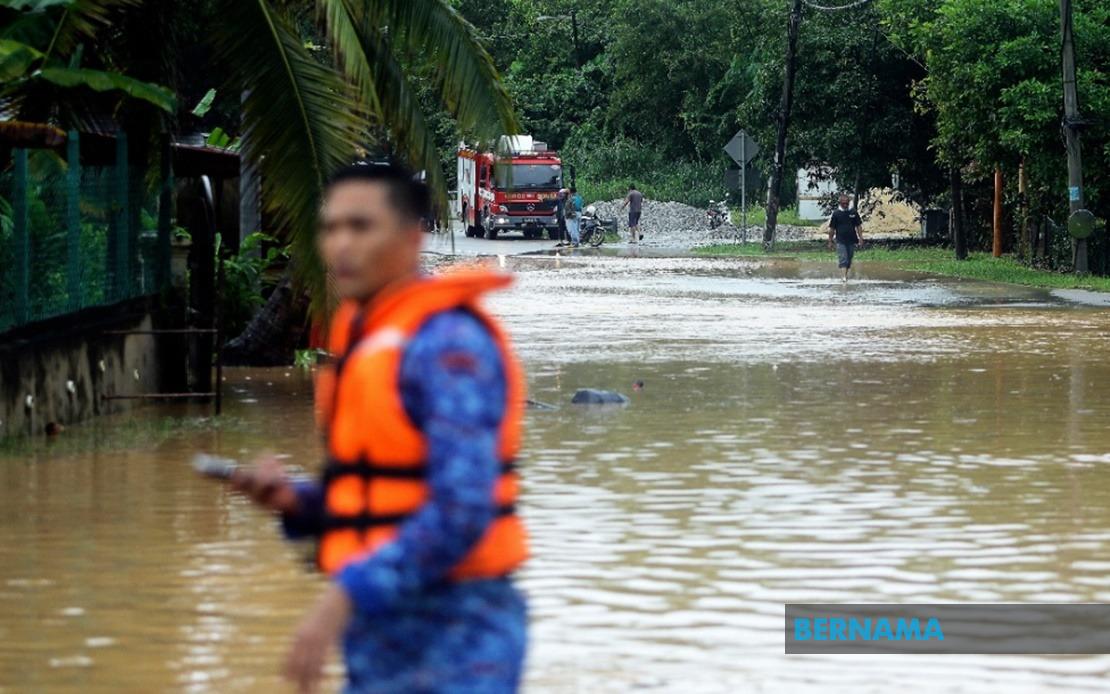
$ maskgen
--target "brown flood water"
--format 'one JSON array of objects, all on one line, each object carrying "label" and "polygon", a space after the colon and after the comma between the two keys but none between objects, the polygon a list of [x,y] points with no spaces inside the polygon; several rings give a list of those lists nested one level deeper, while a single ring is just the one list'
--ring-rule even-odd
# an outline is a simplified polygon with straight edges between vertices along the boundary
[{"label": "brown flood water", "polygon": [[[534,692],[870,692],[912,687],[916,691],[1105,691],[1110,658],[783,656],[783,602],[1110,602],[1110,396],[1110,311],[1066,305],[1037,290],[938,281],[864,268],[865,279],[841,287],[829,265],[603,257],[509,259],[519,273],[516,288],[490,302],[510,328],[528,365],[532,397],[560,407],[529,414],[523,509],[534,536],[535,557],[521,576],[533,610],[527,689]],[[226,419],[214,427],[201,407],[155,407],[69,429],[58,441],[0,448],[0,692],[284,692],[276,673],[290,633],[322,582],[304,567],[304,550],[282,543],[271,521],[213,483],[194,478],[185,462],[196,449],[244,459],[269,448],[305,471],[318,459],[306,374],[294,369],[230,371]],[[629,388],[639,378],[647,384],[626,409],[577,409],[566,404],[577,387]]]}]

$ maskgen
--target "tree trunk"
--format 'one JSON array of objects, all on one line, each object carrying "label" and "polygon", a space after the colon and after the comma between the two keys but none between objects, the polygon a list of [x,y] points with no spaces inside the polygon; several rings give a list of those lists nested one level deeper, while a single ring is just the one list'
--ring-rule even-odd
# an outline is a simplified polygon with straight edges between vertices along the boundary
[{"label": "tree trunk", "polygon": [[788,26],[787,48],[783,91],[777,116],[777,126],[776,148],[768,190],[766,217],[766,225],[764,233],[764,247],[769,250],[773,247],[780,201],[780,194],[785,165],[785,152],[787,133],[792,105],[797,56],[797,45],[799,29],[802,16],[802,0],[794,0]]},{"label": "tree trunk", "polygon": [[992,257],[1001,257],[1003,250],[1003,174],[1000,166],[996,166],[994,174],[994,180],[992,226]]},{"label": "tree trunk", "polygon": [[962,184],[961,175],[958,167],[954,166],[950,170],[951,200],[952,208],[952,229],[956,258],[964,261],[968,256],[967,242],[962,200]]},{"label": "tree trunk", "polygon": [[309,302],[306,294],[294,290],[289,269],[267,300],[251,320],[241,335],[226,343],[222,351],[222,364],[236,366],[274,366],[293,364],[296,349],[303,343]]}]

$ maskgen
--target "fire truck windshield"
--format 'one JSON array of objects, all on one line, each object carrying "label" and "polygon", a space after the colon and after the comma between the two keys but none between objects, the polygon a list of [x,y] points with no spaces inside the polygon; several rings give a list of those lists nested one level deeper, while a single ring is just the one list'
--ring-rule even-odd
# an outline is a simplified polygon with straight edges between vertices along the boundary
[{"label": "fire truck windshield", "polygon": [[558,189],[561,184],[561,168],[560,164],[535,163],[519,164],[496,164],[496,187],[503,190],[550,189]]}]

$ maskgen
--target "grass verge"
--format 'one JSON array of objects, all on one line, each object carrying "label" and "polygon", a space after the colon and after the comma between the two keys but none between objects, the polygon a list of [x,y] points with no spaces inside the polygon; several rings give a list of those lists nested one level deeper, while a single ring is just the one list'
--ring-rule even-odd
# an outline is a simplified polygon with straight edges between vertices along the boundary
[{"label": "grass verge", "polygon": [[[777,219],[777,224],[804,227],[818,227],[825,223],[825,220],[811,220],[799,218],[796,206],[780,209]],[[749,207],[748,211],[747,222],[749,226],[766,226],[766,210],[762,207]],[[742,225],[742,213],[737,207],[730,207],[731,222],[737,226]]]},{"label": "grass verge", "polygon": [[[907,270],[960,278],[982,280],[1048,288],[1074,288],[1105,292],[1110,292],[1110,277],[1086,276],[1036,269],[1023,265],[1011,256],[996,258],[987,253],[972,253],[966,261],[956,260],[951,249],[935,247],[885,247],[881,245],[868,245],[856,253],[857,260],[865,262],[881,262]],[[773,252],[766,252],[759,243],[737,244],[718,244],[699,248],[696,252],[701,255],[720,257],[752,257],[761,258],[778,257],[835,262],[835,255],[820,242],[777,243]]]}]

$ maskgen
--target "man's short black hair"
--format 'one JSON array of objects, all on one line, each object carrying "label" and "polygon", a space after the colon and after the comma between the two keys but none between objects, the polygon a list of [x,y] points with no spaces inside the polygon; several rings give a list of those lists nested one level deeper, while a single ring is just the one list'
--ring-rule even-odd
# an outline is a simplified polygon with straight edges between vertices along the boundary
[{"label": "man's short black hair", "polygon": [[393,164],[383,164],[363,163],[345,166],[335,171],[326,184],[324,191],[325,195],[338,185],[351,182],[380,183],[387,187],[389,201],[402,216],[413,221],[429,217],[431,213],[431,196],[427,185],[415,179],[412,172],[401,166]]},{"label": "man's short black hair", "polygon": [[629,190],[635,190],[636,188],[637,187],[633,184],[629,184]]},{"label": "man's short black hair", "polygon": [[573,192],[571,193],[577,192],[575,187],[571,186],[573,187],[569,188],[569,192]]}]

